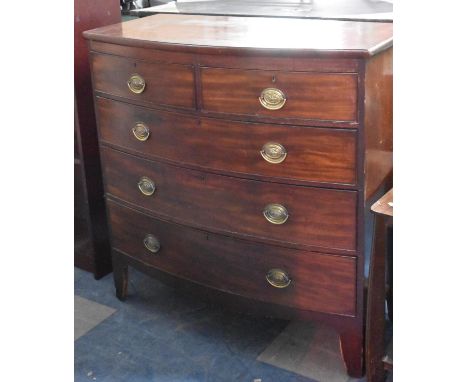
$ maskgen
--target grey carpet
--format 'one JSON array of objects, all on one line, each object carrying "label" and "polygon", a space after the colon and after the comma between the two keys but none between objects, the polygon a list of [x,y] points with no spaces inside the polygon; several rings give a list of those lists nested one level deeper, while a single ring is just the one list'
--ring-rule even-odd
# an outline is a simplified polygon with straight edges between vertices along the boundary
[{"label": "grey carpet", "polygon": [[107,306],[95,302],[75,295],[74,307],[75,311],[74,318],[75,316],[74,337],[75,341],[82,336],[102,322],[104,320],[113,314],[116,310]]}]

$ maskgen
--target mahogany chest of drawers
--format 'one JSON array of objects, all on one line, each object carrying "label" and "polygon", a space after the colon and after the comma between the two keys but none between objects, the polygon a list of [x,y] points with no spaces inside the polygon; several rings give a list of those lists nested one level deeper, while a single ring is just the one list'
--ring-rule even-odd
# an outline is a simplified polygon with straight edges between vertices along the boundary
[{"label": "mahogany chest of drawers", "polygon": [[263,313],[325,321],[339,330],[343,355],[349,375],[362,376],[365,305],[364,301],[365,273],[364,233],[366,201],[390,178],[392,166],[392,25],[377,23],[205,16],[157,15],[86,32],[89,44],[102,164],[113,253],[114,276],[117,296],[125,299],[128,265],[169,280],[183,280],[186,286]]}]

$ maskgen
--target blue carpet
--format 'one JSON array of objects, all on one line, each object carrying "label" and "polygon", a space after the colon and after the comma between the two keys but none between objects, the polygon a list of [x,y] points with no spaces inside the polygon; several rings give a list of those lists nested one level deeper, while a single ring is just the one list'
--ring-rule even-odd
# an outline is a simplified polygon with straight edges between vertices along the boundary
[{"label": "blue carpet", "polygon": [[115,298],[112,275],[97,281],[90,274],[75,268],[75,294],[118,310],[75,342],[75,381],[130,382],[150,381],[161,382],[220,382],[229,381],[252,382],[256,379],[266,382],[316,382],[312,380],[258,361],[256,357],[265,349],[286,326],[286,321],[235,314],[180,294],[143,274],[130,268],[129,298],[124,303]]}]

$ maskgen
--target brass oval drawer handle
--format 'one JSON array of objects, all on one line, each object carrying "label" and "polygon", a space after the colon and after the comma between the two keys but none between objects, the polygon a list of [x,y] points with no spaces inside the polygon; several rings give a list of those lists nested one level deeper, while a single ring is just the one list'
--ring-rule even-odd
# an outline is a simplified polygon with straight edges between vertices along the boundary
[{"label": "brass oval drawer handle", "polygon": [[262,157],[269,163],[278,164],[284,161],[287,155],[286,149],[281,144],[272,142],[270,142],[265,144],[260,152]]},{"label": "brass oval drawer handle", "polygon": [[143,78],[143,77],[138,74],[133,74],[129,79],[127,82],[128,87],[133,93],[138,94],[142,93],[145,89],[146,84],[144,79]]},{"label": "brass oval drawer handle", "polygon": [[266,277],[266,279],[270,285],[271,285],[276,288],[285,288],[289,286],[291,282],[291,280],[287,273],[284,270],[280,269],[271,269],[267,272]]},{"label": "brass oval drawer handle", "polygon": [[147,234],[144,239],[143,241],[144,245],[150,252],[155,253],[159,252],[160,248],[161,248],[159,240],[153,235],[151,234]]},{"label": "brass oval drawer handle", "polygon": [[141,177],[138,183],[138,187],[142,194],[149,196],[153,195],[156,189],[155,184],[152,180],[147,177]]},{"label": "brass oval drawer handle", "polygon": [[263,213],[264,217],[271,223],[276,224],[284,224],[287,220],[289,216],[287,209],[283,206],[279,204],[269,204],[264,208]]},{"label": "brass oval drawer handle", "polygon": [[280,109],[284,106],[286,102],[286,98],[283,92],[276,88],[265,88],[261,93],[259,100],[262,106],[269,110],[276,110]]},{"label": "brass oval drawer handle", "polygon": [[132,128],[132,132],[136,139],[140,141],[147,141],[150,135],[150,131],[149,128],[143,123],[139,122]]}]

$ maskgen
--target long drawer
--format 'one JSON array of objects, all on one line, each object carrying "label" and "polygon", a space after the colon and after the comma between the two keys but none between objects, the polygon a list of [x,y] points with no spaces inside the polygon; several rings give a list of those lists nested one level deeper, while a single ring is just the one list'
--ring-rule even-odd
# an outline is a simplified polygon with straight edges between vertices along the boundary
[{"label": "long drawer", "polygon": [[195,102],[194,89],[195,89],[193,68],[189,65],[158,63],[154,63],[116,56],[93,53],[90,58],[93,75],[94,90],[138,101],[146,102],[158,105],[165,105],[193,109],[195,108]]},{"label": "long drawer", "polygon": [[220,290],[247,297],[300,309],[346,315],[354,315],[356,302],[356,259],[352,257],[334,256],[270,246],[232,238],[162,221],[121,206],[114,202],[108,200],[108,209],[112,232],[112,243],[115,248],[147,264],[174,275]]},{"label": "long drawer", "polygon": [[244,123],[205,118],[199,120],[177,113],[164,112],[97,97],[96,102],[101,140],[120,147],[124,150],[131,150],[151,157],[168,159],[180,163],[199,166],[204,168],[241,174],[281,178],[286,181],[293,179],[326,183],[356,184],[356,132],[349,130],[285,126],[254,123]]},{"label": "long drawer", "polygon": [[203,110],[214,112],[273,117],[341,121],[357,122],[357,86],[358,82],[356,74],[297,72],[227,69],[221,68],[201,68],[202,98]]},{"label": "long drawer", "polygon": [[243,179],[192,170],[159,162],[142,159],[102,146],[101,154],[106,190],[111,195],[177,221],[211,230],[247,236],[283,244],[290,244],[351,251],[356,251],[356,214],[357,192],[288,185]]}]

